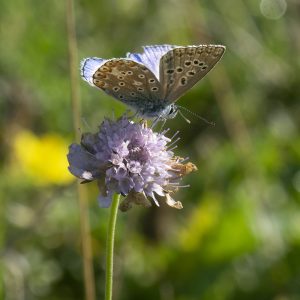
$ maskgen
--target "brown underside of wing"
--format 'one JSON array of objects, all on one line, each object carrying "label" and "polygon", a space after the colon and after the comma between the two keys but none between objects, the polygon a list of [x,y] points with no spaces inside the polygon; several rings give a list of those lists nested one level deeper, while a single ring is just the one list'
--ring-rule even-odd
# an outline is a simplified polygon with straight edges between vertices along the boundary
[{"label": "brown underside of wing", "polygon": [[163,91],[163,98],[168,102],[173,102],[175,101],[186,92],[207,74],[221,58],[225,51],[225,47],[220,45],[201,45],[199,46],[178,47],[170,51],[161,58],[160,67],[160,80]]}]

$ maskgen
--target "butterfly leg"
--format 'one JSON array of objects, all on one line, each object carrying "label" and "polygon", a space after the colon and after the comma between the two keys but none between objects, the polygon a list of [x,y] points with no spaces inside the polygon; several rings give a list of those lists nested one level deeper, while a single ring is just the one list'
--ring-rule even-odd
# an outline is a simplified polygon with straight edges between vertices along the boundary
[{"label": "butterfly leg", "polygon": [[160,131],[158,132],[162,132],[167,120],[165,117],[162,121],[162,126],[161,124]]},{"label": "butterfly leg", "polygon": [[158,123],[160,120],[160,116],[156,117],[152,123],[151,128],[151,129],[155,129],[154,128]]}]

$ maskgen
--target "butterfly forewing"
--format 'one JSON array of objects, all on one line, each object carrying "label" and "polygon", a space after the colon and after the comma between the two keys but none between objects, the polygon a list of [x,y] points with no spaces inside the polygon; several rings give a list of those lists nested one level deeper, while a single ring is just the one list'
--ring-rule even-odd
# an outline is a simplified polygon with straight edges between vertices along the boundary
[{"label": "butterfly forewing", "polygon": [[160,61],[160,82],[162,86],[162,91],[163,99],[168,103],[176,101],[181,96],[193,86],[209,72],[220,59],[225,51],[225,47],[220,45],[202,45],[198,46],[178,47],[170,51],[163,56]]},{"label": "butterfly forewing", "polygon": [[146,67],[134,61],[126,59],[111,59],[96,70],[93,76],[93,81],[94,85],[100,88],[117,99],[137,109],[144,106],[146,102],[152,101],[156,101],[161,98],[161,86],[154,74]]}]

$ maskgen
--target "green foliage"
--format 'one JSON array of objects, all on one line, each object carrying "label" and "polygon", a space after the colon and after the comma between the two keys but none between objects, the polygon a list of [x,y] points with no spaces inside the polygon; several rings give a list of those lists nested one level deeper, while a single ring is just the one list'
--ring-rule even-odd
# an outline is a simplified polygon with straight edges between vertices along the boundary
[{"label": "green foliage", "polygon": [[[180,100],[180,104],[216,123],[214,128],[191,116],[192,124],[187,124],[179,117],[166,123],[173,132],[180,129],[181,139],[177,148],[182,156],[189,156],[200,170],[185,180],[191,187],[179,192],[175,198],[183,203],[184,209],[178,212],[167,207],[146,209],[136,207],[125,214],[120,214],[117,226],[115,299],[207,300],[236,299],[256,299],[293,300],[300,299],[300,167],[299,106],[300,67],[299,4],[295,1],[287,1],[287,10],[281,5],[285,0],[240,1],[236,0],[140,1],[92,1],[82,0],[75,3],[79,56],[120,57],[128,51],[140,51],[140,45],[165,43],[182,45],[208,43],[224,44],[228,47],[225,56],[212,72]],[[14,148],[16,134],[25,128],[39,136],[54,132],[69,142],[72,136],[72,122],[67,38],[64,1],[0,1],[0,143],[0,185],[1,211],[0,238],[1,244],[0,299],[83,299],[84,287],[82,271],[78,209],[74,184],[39,185],[24,173],[20,176]],[[98,299],[103,299],[105,242],[108,211],[99,208],[96,202],[97,188],[92,184],[88,186],[94,261]],[[126,110],[125,106],[81,81],[83,131],[95,129],[105,116],[120,115]],[[23,152],[29,151],[26,144]],[[47,167],[47,152],[44,160]]]}]

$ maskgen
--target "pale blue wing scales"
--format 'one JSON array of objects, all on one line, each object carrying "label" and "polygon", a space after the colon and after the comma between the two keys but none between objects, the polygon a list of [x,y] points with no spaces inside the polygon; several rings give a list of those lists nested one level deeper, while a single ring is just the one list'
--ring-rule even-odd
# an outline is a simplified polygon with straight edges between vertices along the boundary
[{"label": "pale blue wing scales", "polygon": [[178,47],[168,52],[161,58],[160,65],[160,81],[163,91],[162,90],[163,98],[167,104],[175,101],[191,88],[209,72],[221,58],[225,51],[225,46],[219,45],[201,45],[197,46]]},{"label": "pale blue wing scales", "polygon": [[80,64],[80,74],[82,78],[82,79],[89,83],[91,86],[95,86],[93,82],[93,76],[98,69],[106,62],[108,61],[108,60],[96,57],[92,57],[84,59],[83,59]]},{"label": "pale blue wing scales", "polygon": [[108,94],[139,111],[144,108],[149,106],[149,103],[155,103],[161,99],[161,86],[159,82],[152,72],[146,67],[134,61],[127,59],[113,59],[99,62],[99,66],[97,68],[97,62],[93,58],[84,60],[82,72],[85,76],[85,80],[95,86],[103,90]]},{"label": "pale blue wing scales", "polygon": [[177,46],[167,45],[154,45],[152,46],[144,46],[143,48],[144,52],[142,53],[127,53],[127,58],[128,58],[136,62],[144,65],[155,75],[158,80],[159,78],[159,69],[160,61],[161,57],[171,50]]}]

